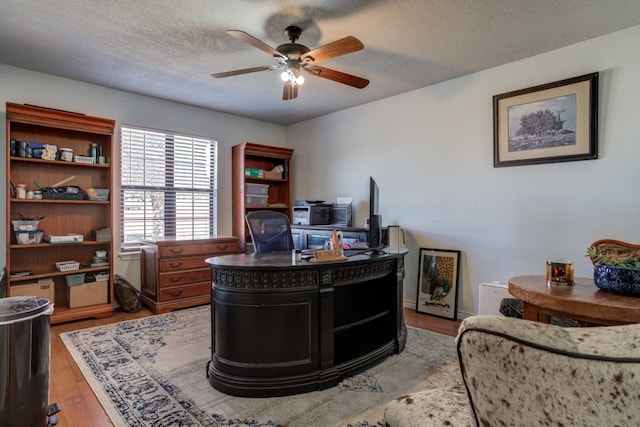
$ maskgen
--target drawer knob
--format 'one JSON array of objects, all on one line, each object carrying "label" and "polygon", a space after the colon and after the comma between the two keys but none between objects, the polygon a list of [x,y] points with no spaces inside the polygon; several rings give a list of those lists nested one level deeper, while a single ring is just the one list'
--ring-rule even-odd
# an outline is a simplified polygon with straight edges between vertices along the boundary
[{"label": "drawer knob", "polygon": [[173,261],[171,264],[170,262],[170,267],[174,268],[178,268],[182,266],[183,264],[182,262],[174,264]]},{"label": "drawer knob", "polygon": [[228,247],[228,245],[224,245],[224,246],[217,245],[217,249],[220,251],[225,251]]},{"label": "drawer knob", "polygon": [[168,291],[169,294],[173,297],[178,297],[184,292],[181,290],[177,290],[179,291]]},{"label": "drawer knob", "polygon": [[181,249],[170,249],[171,253],[175,255],[181,254],[184,250],[184,248],[179,248]]},{"label": "drawer knob", "polygon": [[174,283],[179,282],[183,279],[183,277],[185,276],[181,275],[177,277],[170,277],[169,280]]}]

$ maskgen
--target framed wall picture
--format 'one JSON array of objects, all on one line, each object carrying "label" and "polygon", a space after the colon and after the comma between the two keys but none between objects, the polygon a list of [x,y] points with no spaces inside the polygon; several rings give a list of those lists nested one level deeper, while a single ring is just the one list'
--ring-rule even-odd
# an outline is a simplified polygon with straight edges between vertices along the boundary
[{"label": "framed wall picture", "polygon": [[459,265],[460,251],[454,250],[420,248],[419,255],[419,267],[416,312],[457,320],[457,297],[459,277]]},{"label": "framed wall picture", "polygon": [[597,135],[598,72],[586,75],[493,96],[494,128],[494,167],[523,165],[580,160],[596,159],[598,154]]}]

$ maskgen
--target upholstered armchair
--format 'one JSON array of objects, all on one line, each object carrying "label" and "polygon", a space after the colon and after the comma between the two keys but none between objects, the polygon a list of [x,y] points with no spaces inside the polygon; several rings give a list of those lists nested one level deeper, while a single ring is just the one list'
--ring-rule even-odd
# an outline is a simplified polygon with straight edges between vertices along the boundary
[{"label": "upholstered armchair", "polygon": [[640,324],[620,326],[569,328],[499,316],[473,316],[463,320],[456,341],[462,383],[446,389],[425,390],[401,397],[390,403],[385,410],[385,423],[391,427],[429,426],[637,426],[640,421]]}]

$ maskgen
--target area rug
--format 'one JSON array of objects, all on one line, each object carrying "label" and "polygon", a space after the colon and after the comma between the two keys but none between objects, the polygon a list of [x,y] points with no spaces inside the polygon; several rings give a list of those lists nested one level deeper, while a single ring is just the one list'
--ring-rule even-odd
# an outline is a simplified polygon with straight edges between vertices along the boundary
[{"label": "area rug", "polygon": [[384,405],[395,398],[414,391],[452,385],[462,382],[456,361],[454,338],[409,327],[406,349],[400,354],[391,356],[381,363],[360,374],[347,378],[334,388],[292,396],[268,398],[243,398],[226,395],[212,388],[206,377],[206,366],[211,357],[210,305],[61,334],[62,339],[115,426],[232,426],[236,427],[281,426],[383,426]]}]

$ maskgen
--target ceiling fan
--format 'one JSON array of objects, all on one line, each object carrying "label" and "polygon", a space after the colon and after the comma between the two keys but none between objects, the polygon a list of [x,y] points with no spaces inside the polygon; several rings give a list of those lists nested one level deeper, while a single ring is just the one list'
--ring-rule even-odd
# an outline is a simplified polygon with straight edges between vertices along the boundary
[{"label": "ceiling fan", "polygon": [[236,30],[226,30],[229,34],[267,53],[276,59],[276,64],[211,74],[215,78],[221,78],[250,73],[269,70],[282,70],[281,77],[284,83],[283,100],[291,100],[296,98],[298,93],[298,86],[304,82],[304,78],[301,74],[301,69],[312,75],[324,78],[360,89],[364,88],[369,84],[369,80],[356,76],[331,69],[315,65],[316,63],[339,56],[361,50],[365,47],[358,39],[351,35],[312,50],[301,44],[295,43],[303,31],[300,27],[293,25],[287,27],[284,32],[291,42],[279,45],[275,49],[244,31]]}]

